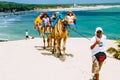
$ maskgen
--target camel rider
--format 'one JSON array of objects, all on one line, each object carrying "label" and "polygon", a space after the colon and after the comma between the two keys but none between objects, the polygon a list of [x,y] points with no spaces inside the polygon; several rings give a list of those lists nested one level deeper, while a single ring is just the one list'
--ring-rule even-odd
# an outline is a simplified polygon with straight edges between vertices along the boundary
[{"label": "camel rider", "polygon": [[49,16],[45,13],[43,15],[42,21],[42,25],[44,28],[44,32],[47,32],[47,26],[51,25],[50,24],[50,20]]},{"label": "camel rider", "polygon": [[72,28],[72,29],[76,30],[76,18],[75,14],[71,11],[69,11],[66,16],[65,19],[67,21],[68,27]]},{"label": "camel rider", "polygon": [[42,14],[42,13],[38,16],[37,17],[34,22],[34,28],[35,30],[39,30],[41,26],[42,20],[41,18]]},{"label": "camel rider", "polygon": [[52,21],[54,21],[57,17],[59,13],[60,12],[55,12],[52,16]]},{"label": "camel rider", "polygon": [[57,15],[51,18],[54,19],[52,26],[53,29],[60,18],[63,22],[64,20],[61,13],[57,12],[54,14]]}]

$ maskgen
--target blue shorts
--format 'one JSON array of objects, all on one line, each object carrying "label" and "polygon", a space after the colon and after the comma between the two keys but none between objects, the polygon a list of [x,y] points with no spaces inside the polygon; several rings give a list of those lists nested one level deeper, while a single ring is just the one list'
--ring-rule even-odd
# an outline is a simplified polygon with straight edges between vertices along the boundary
[{"label": "blue shorts", "polygon": [[48,25],[48,23],[44,23],[42,21],[42,26],[43,28],[45,24],[47,25],[46,28]]},{"label": "blue shorts", "polygon": [[74,24],[68,24],[69,27],[76,28],[76,25]]}]

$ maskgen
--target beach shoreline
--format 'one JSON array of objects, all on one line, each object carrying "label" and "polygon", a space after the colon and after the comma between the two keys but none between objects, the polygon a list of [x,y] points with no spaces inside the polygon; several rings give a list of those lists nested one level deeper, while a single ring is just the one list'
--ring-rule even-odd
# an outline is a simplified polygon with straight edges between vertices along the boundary
[{"label": "beach shoreline", "polygon": [[63,8],[62,7],[54,8],[43,9],[39,8],[33,9],[36,11],[47,11],[45,12],[50,11],[73,11],[86,10],[93,10],[104,9],[116,7],[120,7],[120,5],[104,5],[100,4],[102,5],[97,5],[91,6],[93,5],[89,6],[79,6],[75,7]]},{"label": "beach shoreline", "polygon": [[84,10],[82,11],[87,10],[91,10],[104,9],[115,7],[120,7],[120,5],[104,5],[100,4],[102,5],[97,5],[91,6],[93,5],[89,6],[84,6],[86,5],[82,6],[72,7],[64,8],[60,7],[56,8],[48,8],[44,9],[40,8],[35,8],[34,10],[24,11],[10,12],[0,12],[0,16],[14,15],[24,14],[29,13],[36,11],[48,12],[49,11],[75,11]]}]

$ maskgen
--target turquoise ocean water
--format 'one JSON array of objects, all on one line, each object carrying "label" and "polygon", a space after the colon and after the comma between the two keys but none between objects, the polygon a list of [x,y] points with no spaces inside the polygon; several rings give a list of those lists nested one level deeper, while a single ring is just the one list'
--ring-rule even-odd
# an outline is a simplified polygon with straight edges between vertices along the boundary
[{"label": "turquoise ocean water", "polygon": [[[88,10],[89,9],[85,10],[72,11],[76,14],[77,18],[77,31],[81,34],[89,38],[92,38],[90,37],[94,36],[95,28],[99,26],[103,28],[105,36],[106,34],[107,36],[107,38],[110,39],[120,39],[120,7],[111,7],[109,8],[104,8]],[[30,36],[32,36],[39,37],[39,36],[38,32],[34,30],[33,25],[34,27],[34,21],[36,17],[41,13],[37,11],[35,11],[33,12],[24,14],[16,15],[0,16],[0,40],[1,38],[3,39],[14,40],[25,39],[25,30],[28,29],[29,31]],[[73,31],[70,31],[70,37],[84,37],[78,34]],[[56,11],[47,11],[48,15],[50,16]],[[61,11],[61,13],[63,14],[63,18],[66,15],[67,11]]]}]

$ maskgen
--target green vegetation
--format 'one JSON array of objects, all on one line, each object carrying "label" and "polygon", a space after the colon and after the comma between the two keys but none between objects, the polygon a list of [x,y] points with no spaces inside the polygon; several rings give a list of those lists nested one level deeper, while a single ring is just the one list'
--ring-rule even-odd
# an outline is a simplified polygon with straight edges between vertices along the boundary
[{"label": "green vegetation", "polygon": [[55,8],[59,7],[66,8],[64,7],[69,7],[73,4],[66,4],[68,5],[65,4],[60,4],[62,5],[58,4],[58,5],[53,4],[55,5],[51,4],[43,4],[45,5],[41,4],[23,4],[11,2],[7,2],[3,1],[5,2],[1,1],[3,2],[0,1],[0,12],[8,12],[21,11],[30,10],[34,10],[36,8],[46,9],[47,8]]},{"label": "green vegetation", "polygon": [[[10,2],[0,1],[0,12],[13,12],[20,11],[33,10],[37,8],[42,9],[52,8],[56,8],[60,7],[63,8],[67,8],[73,6],[73,4],[23,4],[12,2]],[[120,5],[120,3],[101,3],[99,4],[77,4],[77,6],[91,6],[102,5],[100,4],[105,5]]]},{"label": "green vegetation", "polygon": [[108,53],[113,54],[114,54],[113,57],[120,60],[120,40],[117,40],[118,48],[119,49],[116,49],[112,47],[110,47],[107,51]]},{"label": "green vegetation", "polygon": [[30,10],[34,8],[32,7],[24,4],[20,4],[11,2],[0,2],[0,12],[7,12],[20,11]]}]

